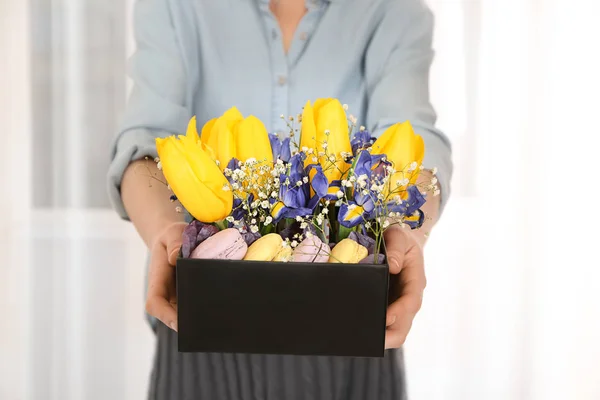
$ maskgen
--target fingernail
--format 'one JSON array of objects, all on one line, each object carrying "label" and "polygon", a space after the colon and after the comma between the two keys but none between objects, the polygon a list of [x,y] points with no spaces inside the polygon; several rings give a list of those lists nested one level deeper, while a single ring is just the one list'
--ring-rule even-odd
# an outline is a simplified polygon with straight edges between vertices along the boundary
[{"label": "fingernail", "polygon": [[177,326],[176,322],[171,322],[169,326],[170,326],[170,327],[173,331],[177,332]]},{"label": "fingernail", "polygon": [[395,258],[390,258],[390,267],[391,267],[396,270],[400,268],[400,265],[397,259]]},{"label": "fingernail", "polygon": [[393,315],[387,318],[387,326],[393,325],[395,322],[397,318],[395,315]]}]

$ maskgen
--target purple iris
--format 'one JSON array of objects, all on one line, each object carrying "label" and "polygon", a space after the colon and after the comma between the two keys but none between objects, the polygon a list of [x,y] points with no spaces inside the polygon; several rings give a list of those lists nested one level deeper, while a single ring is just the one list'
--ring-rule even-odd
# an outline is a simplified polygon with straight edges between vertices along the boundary
[{"label": "purple iris", "polygon": [[374,163],[379,161],[382,157],[381,155],[372,155],[367,151],[362,151],[358,153],[354,162],[353,174],[357,179],[354,185],[354,194],[353,199],[346,204],[342,204],[338,216],[338,221],[343,227],[352,228],[371,218],[376,205],[377,194],[370,189],[372,182],[372,167]]},{"label": "purple iris", "polygon": [[290,137],[287,137],[282,140],[275,134],[270,133],[269,138],[272,150],[273,156],[273,160],[281,159],[284,162],[289,162],[291,157],[290,141]]},{"label": "purple iris", "polygon": [[354,135],[351,141],[352,152],[356,157],[358,150],[370,147],[373,143],[375,138],[371,136],[371,134],[366,130],[361,130]]},{"label": "purple iris", "polygon": [[377,199],[378,193],[370,189],[373,183],[381,184],[384,177],[388,175],[387,167],[391,164],[383,159],[385,155],[372,155],[367,151],[360,151],[354,162],[354,175],[357,179],[354,185],[354,195],[352,200],[341,206],[338,216],[339,223],[345,227],[352,228],[364,222],[391,212],[398,213],[405,216],[405,223],[413,229],[420,227],[425,217],[419,208],[425,203],[425,199],[416,186],[409,186],[407,190],[408,198],[398,204],[394,201],[387,202],[384,207]]},{"label": "purple iris", "polygon": [[305,168],[304,165],[305,156],[302,152],[291,157],[288,167],[288,173],[280,175],[280,183],[279,200],[273,205],[272,214],[276,222],[284,218],[294,218],[300,216],[306,216],[312,214],[319,201],[327,194],[328,184],[327,178],[324,174],[320,165],[310,165]]}]

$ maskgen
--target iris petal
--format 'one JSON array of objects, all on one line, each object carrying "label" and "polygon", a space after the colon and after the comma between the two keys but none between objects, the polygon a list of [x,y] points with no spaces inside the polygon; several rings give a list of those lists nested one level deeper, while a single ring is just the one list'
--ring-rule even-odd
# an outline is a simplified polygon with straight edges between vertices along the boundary
[{"label": "iris petal", "polygon": [[352,202],[349,204],[342,204],[339,211],[338,218],[338,222],[343,226],[347,228],[351,228],[358,225],[364,221],[364,208]]}]

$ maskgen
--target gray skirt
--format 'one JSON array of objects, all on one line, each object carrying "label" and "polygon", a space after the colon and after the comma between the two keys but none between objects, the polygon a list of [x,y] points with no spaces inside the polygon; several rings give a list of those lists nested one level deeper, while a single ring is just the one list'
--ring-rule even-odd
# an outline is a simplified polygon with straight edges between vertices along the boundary
[{"label": "gray skirt", "polygon": [[404,367],[402,350],[387,350],[385,357],[380,359],[313,356],[292,356],[204,353],[178,353],[177,348],[177,335],[161,323],[157,323],[157,346],[150,384],[149,399],[154,400],[330,400],[406,400]]}]

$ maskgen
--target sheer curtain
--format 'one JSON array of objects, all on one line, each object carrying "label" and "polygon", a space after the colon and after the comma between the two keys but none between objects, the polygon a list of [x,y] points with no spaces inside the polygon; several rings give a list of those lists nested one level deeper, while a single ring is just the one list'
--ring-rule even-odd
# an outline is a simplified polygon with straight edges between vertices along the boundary
[{"label": "sheer curtain", "polygon": [[[441,128],[453,138],[456,169],[451,200],[425,251],[429,282],[424,302],[406,346],[410,398],[419,400],[562,399],[592,400],[600,398],[600,319],[600,262],[595,250],[598,225],[596,167],[600,142],[597,124],[600,60],[596,40],[600,35],[600,4],[594,0],[430,0],[437,21],[435,41],[437,55],[432,74],[432,93]],[[0,307],[3,315],[0,332],[0,399],[143,399],[153,352],[153,338],[143,319],[144,247],[129,224],[121,221],[107,207],[103,177],[107,163],[109,142],[125,101],[127,83],[123,76],[126,56],[132,49],[129,21],[131,3],[64,0],[1,1],[0,5],[0,119],[2,126],[0,249]]]}]

